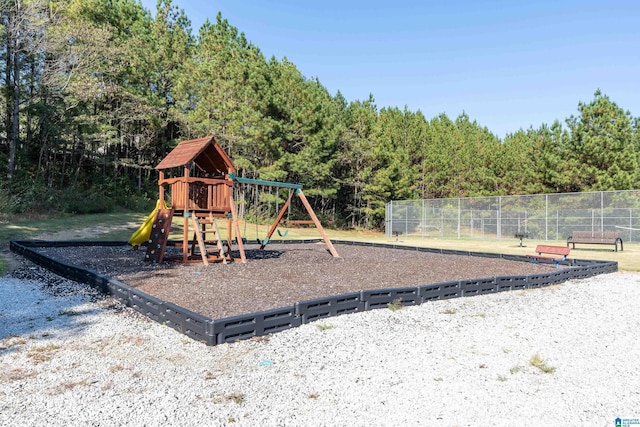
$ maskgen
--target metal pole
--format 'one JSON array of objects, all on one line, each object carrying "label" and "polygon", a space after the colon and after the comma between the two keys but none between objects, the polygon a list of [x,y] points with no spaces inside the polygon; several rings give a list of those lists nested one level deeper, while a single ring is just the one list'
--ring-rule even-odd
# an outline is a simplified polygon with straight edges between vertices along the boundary
[{"label": "metal pole", "polygon": [[421,230],[422,238],[426,237],[425,236],[426,216],[425,199],[422,199],[422,211]]},{"label": "metal pole", "polygon": [[457,233],[458,239],[460,239],[461,225],[461,200],[462,199],[458,198],[458,214]]},{"label": "metal pole", "polygon": [[545,240],[548,240],[548,195],[549,194],[545,195]]},{"label": "metal pole", "polygon": [[601,231],[604,232],[604,191],[601,191]]},{"label": "metal pole", "polygon": [[405,237],[408,233],[408,216],[409,212],[408,205],[405,205],[405,233],[404,231]]},{"label": "metal pole", "polygon": [[503,197],[498,197],[499,204],[498,208],[497,217],[497,235],[498,239],[501,239],[501,234],[502,236],[501,229],[502,207],[501,204],[502,198]]},{"label": "metal pole", "polygon": [[393,228],[393,200],[388,204],[390,205],[389,210],[389,227],[387,231],[386,229],[387,237],[389,238],[391,237]]}]

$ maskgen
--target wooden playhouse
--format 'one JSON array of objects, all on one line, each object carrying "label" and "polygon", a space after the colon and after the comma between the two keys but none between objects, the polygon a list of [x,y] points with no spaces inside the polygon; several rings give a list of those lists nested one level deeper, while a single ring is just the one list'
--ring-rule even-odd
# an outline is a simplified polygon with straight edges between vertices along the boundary
[{"label": "wooden playhouse", "polygon": [[[178,261],[187,262],[193,261],[202,262],[231,260],[231,245],[234,230],[239,236],[239,230],[233,198],[233,181],[230,177],[236,170],[230,159],[212,136],[180,142],[155,168],[159,173],[159,199],[161,208],[157,211],[147,249],[146,260],[159,263],[164,261],[169,232],[174,218],[182,218],[183,224],[182,255]],[[218,220],[227,221],[227,238],[224,244],[217,225]],[[237,238],[241,262],[246,261],[242,240]],[[193,231],[193,240],[188,238]],[[207,248],[214,245],[213,251]]]},{"label": "wooden playhouse", "polygon": [[[243,239],[242,240],[233,193],[234,183],[272,188],[286,188],[291,190],[288,198],[280,210],[266,237],[261,243],[260,250],[264,248],[279,224],[284,221],[284,215],[295,195],[299,198],[311,218],[310,222],[316,227],[332,256],[339,257],[311,206],[302,191],[302,185],[236,177],[236,169],[231,160],[212,136],[180,142],[155,168],[159,173],[159,206],[154,217],[145,257],[148,262],[159,263],[168,260],[183,262],[224,262],[236,260],[246,262]],[[183,232],[182,241],[174,244],[182,249],[181,255],[165,256],[171,227],[176,218],[183,218]],[[218,228],[218,221],[226,221],[227,237],[223,239]],[[232,258],[232,242],[237,244],[238,258]]]}]

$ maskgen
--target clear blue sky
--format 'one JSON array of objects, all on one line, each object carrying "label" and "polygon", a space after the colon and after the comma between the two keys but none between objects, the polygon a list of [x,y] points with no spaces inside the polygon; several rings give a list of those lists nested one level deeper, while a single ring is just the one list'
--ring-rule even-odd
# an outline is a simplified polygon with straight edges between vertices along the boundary
[{"label": "clear blue sky", "polygon": [[[372,93],[378,107],[396,107],[422,112],[428,120],[444,112],[453,120],[463,112],[501,138],[506,134],[577,115],[578,101],[590,102],[597,88],[635,117],[640,115],[640,0],[578,1],[482,1],[466,0],[430,1],[326,0],[319,2],[291,0],[174,0],[173,4],[183,9],[191,21],[194,36],[207,17],[213,23],[218,12],[260,49],[267,59],[273,56],[280,60],[285,57],[296,65],[305,77],[317,77],[333,96],[339,90],[348,101],[365,100]],[[143,6],[154,13],[156,0],[142,0]]]}]

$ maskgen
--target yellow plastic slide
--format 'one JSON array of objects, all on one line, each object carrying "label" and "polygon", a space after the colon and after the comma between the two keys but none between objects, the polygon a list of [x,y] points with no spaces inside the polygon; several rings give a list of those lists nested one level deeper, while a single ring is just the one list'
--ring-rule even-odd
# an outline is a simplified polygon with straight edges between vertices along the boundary
[{"label": "yellow plastic slide", "polygon": [[[141,226],[132,235],[128,242],[130,244],[133,246],[138,246],[148,240],[151,234],[153,224],[157,210],[160,209],[160,200],[158,200],[156,204],[156,208],[151,212]],[[163,209],[166,208],[166,204],[163,203]]]}]

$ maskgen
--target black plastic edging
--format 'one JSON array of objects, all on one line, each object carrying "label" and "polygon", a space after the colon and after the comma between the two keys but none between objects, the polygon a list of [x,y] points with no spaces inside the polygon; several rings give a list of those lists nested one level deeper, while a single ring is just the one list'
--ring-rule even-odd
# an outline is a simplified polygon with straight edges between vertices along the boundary
[{"label": "black plastic edging", "polygon": [[[564,264],[570,267],[551,272],[521,276],[501,276],[453,281],[409,287],[368,290],[299,302],[292,306],[279,308],[214,320],[188,310],[175,304],[156,298],[126,284],[81,267],[64,263],[37,252],[34,248],[47,247],[91,246],[127,246],[124,242],[84,242],[10,241],[11,250],[63,277],[92,286],[155,321],[166,325],[194,339],[210,345],[215,345],[282,331],[322,318],[386,307],[391,304],[416,305],[431,301],[492,293],[500,291],[537,288],[561,283],[567,280],[584,278],[618,271],[618,263],[613,261],[567,260]],[[531,262],[527,257],[483,253],[403,246],[402,249],[460,255],[501,257],[508,260]],[[335,241],[333,243],[401,249],[396,245],[347,241]],[[287,243],[320,243],[321,239],[306,239]]]},{"label": "black plastic edging", "polygon": [[295,304],[296,311],[296,315],[300,317],[302,324],[317,320],[338,315],[363,311],[365,310],[365,304],[362,298],[362,292],[353,292],[334,296],[302,301]]},{"label": "black plastic edging", "polygon": [[361,291],[361,298],[364,303],[364,310],[368,310],[380,308],[386,308],[392,305],[399,305],[403,306],[418,305],[422,303],[419,293],[418,287],[405,287],[401,288],[390,288]]}]

